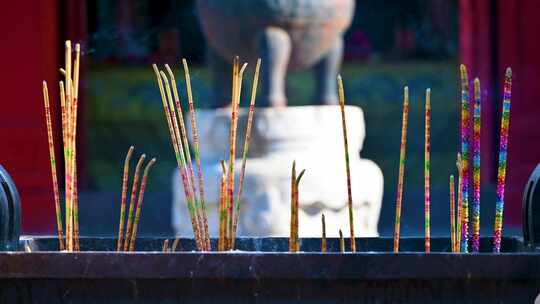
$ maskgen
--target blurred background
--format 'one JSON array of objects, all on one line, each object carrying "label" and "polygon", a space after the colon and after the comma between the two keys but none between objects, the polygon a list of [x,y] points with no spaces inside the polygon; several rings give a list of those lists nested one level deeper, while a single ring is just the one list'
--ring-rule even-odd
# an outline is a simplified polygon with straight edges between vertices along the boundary
[{"label": "blurred background", "polygon": [[[54,84],[61,78],[58,70],[63,60],[63,41],[69,39],[82,43],[81,110],[78,135],[79,157],[81,234],[94,235],[116,233],[123,159],[129,145],[159,159],[148,185],[140,234],[173,234],[171,223],[171,176],[175,164],[151,63],[168,63],[178,67],[180,58],[185,57],[192,66],[192,81],[197,107],[208,108],[212,88],[209,70],[205,65],[206,42],[200,27],[194,0],[167,0],[71,1],[51,0],[47,1],[20,1],[4,3],[0,20],[3,31],[3,45],[0,49],[2,101],[0,111],[0,162],[13,176],[21,194],[23,206],[23,232],[28,233],[53,233],[55,226],[46,133],[40,83],[47,79],[55,103],[59,92]],[[540,158],[540,132],[533,123],[540,114],[539,91],[535,89],[540,79],[540,43],[533,38],[540,26],[540,9],[534,0],[511,1],[467,0],[415,0],[391,1],[357,0],[353,23],[346,33],[342,73],[345,83],[347,103],[363,107],[367,133],[362,156],[373,160],[382,168],[385,185],[379,232],[387,236],[392,235],[398,166],[403,86],[408,85],[411,93],[404,202],[402,217],[402,235],[423,235],[423,98],[425,88],[432,88],[432,226],[435,234],[448,234],[448,176],[456,173],[455,165],[459,142],[459,63],[469,66],[470,75],[481,78],[484,98],[482,136],[482,235],[491,234],[493,224],[498,136],[503,75],[505,67],[512,66],[514,73],[505,222],[505,233],[520,233],[522,192],[528,176]],[[287,92],[290,106],[311,104],[314,81],[308,71],[289,74]],[[60,112],[53,106],[53,123],[57,132]]]}]

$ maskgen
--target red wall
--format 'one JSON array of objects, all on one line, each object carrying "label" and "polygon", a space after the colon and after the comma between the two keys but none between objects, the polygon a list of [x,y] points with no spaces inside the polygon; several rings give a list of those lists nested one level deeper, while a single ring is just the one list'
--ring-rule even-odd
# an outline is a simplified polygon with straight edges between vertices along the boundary
[{"label": "red wall", "polygon": [[10,1],[8,5],[3,5],[0,25],[2,29],[2,45],[0,49],[0,65],[2,69],[0,76],[1,99],[0,106],[0,163],[9,171],[18,187],[22,203],[22,224],[24,233],[47,232],[54,232],[54,214],[46,130],[44,117],[41,81],[48,80],[52,100],[57,101],[58,37],[58,9],[56,0],[46,1]]}]

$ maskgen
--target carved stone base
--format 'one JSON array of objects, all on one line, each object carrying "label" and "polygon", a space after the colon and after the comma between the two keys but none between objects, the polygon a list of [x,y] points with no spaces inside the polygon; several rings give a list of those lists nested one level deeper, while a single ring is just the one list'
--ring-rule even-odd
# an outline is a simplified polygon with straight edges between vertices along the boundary
[{"label": "carved stone base", "polygon": [[[304,237],[321,235],[321,214],[325,213],[328,236],[337,236],[340,228],[347,236],[349,230],[345,163],[340,112],[338,106],[304,106],[302,107],[266,108],[256,109],[241,205],[240,221],[238,229],[238,235],[277,236],[288,236],[290,224],[290,178],[292,162],[296,160],[298,170],[307,169],[299,188],[299,204],[300,208],[299,233]],[[356,236],[378,236],[377,227],[383,192],[383,176],[381,170],[373,161],[360,158],[360,153],[365,135],[363,112],[359,107],[346,106],[355,229]],[[206,202],[210,233],[217,236],[217,210],[219,199],[219,184],[221,173],[219,162],[222,158],[228,161],[230,109],[200,110],[197,114]],[[178,235],[192,235],[191,223],[185,204],[185,193],[177,170],[173,177],[173,225]],[[247,111],[241,111],[239,115],[236,169],[236,182],[239,177]]]}]

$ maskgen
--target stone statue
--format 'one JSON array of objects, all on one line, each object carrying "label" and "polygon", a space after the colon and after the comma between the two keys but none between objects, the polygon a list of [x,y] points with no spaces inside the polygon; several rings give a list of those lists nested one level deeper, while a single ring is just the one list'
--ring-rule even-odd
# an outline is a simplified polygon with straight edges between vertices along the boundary
[{"label": "stone statue", "polygon": [[239,55],[242,61],[254,62],[258,57],[262,58],[263,65],[260,91],[257,106],[285,106],[288,102],[284,91],[287,70],[314,68],[316,80],[316,93],[314,99],[314,104],[338,104],[336,78],[341,61],[343,49],[343,33],[350,25],[354,11],[354,0],[198,0],[197,4],[200,21],[209,46],[208,59],[213,72],[215,93],[214,106],[221,107],[230,104],[231,62],[235,55]]},{"label": "stone statue", "polygon": [[[208,44],[210,64],[214,74],[214,109],[197,111],[203,173],[208,211],[210,234],[216,235],[219,194],[221,171],[219,161],[228,157],[228,131],[230,124],[230,109],[224,108],[230,104],[231,62],[235,55],[239,55],[242,61],[254,63],[257,57],[262,58],[261,79],[253,125],[252,137],[247,164],[238,231],[239,235],[289,236],[290,204],[290,171],[293,160],[297,161],[297,168],[307,170],[300,185],[299,212],[299,232],[301,236],[321,236],[321,214],[325,214],[329,236],[336,236],[339,228],[348,232],[348,218],[346,178],[340,111],[337,94],[337,77],[343,50],[343,33],[350,24],[354,10],[354,0],[197,0],[199,16]],[[345,110],[347,120],[356,236],[378,236],[377,227],[383,192],[383,174],[374,162],[360,157],[365,130],[363,112],[359,107],[347,106]],[[317,89],[314,100],[315,106],[286,107],[285,83],[286,73],[290,70],[314,67]],[[178,171],[173,177],[173,225],[177,234],[187,236],[192,234]],[[244,139],[244,128],[247,114],[245,109],[240,109],[237,138]]]}]

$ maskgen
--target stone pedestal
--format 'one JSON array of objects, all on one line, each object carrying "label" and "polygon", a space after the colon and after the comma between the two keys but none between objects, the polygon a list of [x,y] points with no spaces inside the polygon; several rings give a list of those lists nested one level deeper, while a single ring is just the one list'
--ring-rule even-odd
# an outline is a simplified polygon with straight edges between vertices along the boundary
[{"label": "stone pedestal", "polygon": [[[299,232],[302,237],[321,236],[321,214],[325,213],[328,236],[337,236],[340,228],[347,237],[349,231],[346,176],[340,111],[338,106],[303,106],[301,107],[261,108],[256,109],[241,205],[238,234],[248,236],[288,236],[290,224],[290,173],[293,160],[297,161],[297,169],[307,169],[299,188]],[[383,176],[381,170],[373,161],[361,158],[360,153],[365,135],[365,128],[362,109],[347,105],[346,112],[356,236],[378,236],[377,227],[383,192]],[[220,159],[228,160],[229,146],[228,139],[230,120],[230,109],[198,110],[197,117],[200,140],[201,156],[210,233],[217,236],[217,211],[219,203]],[[173,191],[173,225],[178,235],[192,236],[192,229],[185,203],[185,198],[179,172],[175,171],[172,179]],[[236,171],[238,180],[247,114],[246,109],[239,113]]]}]

